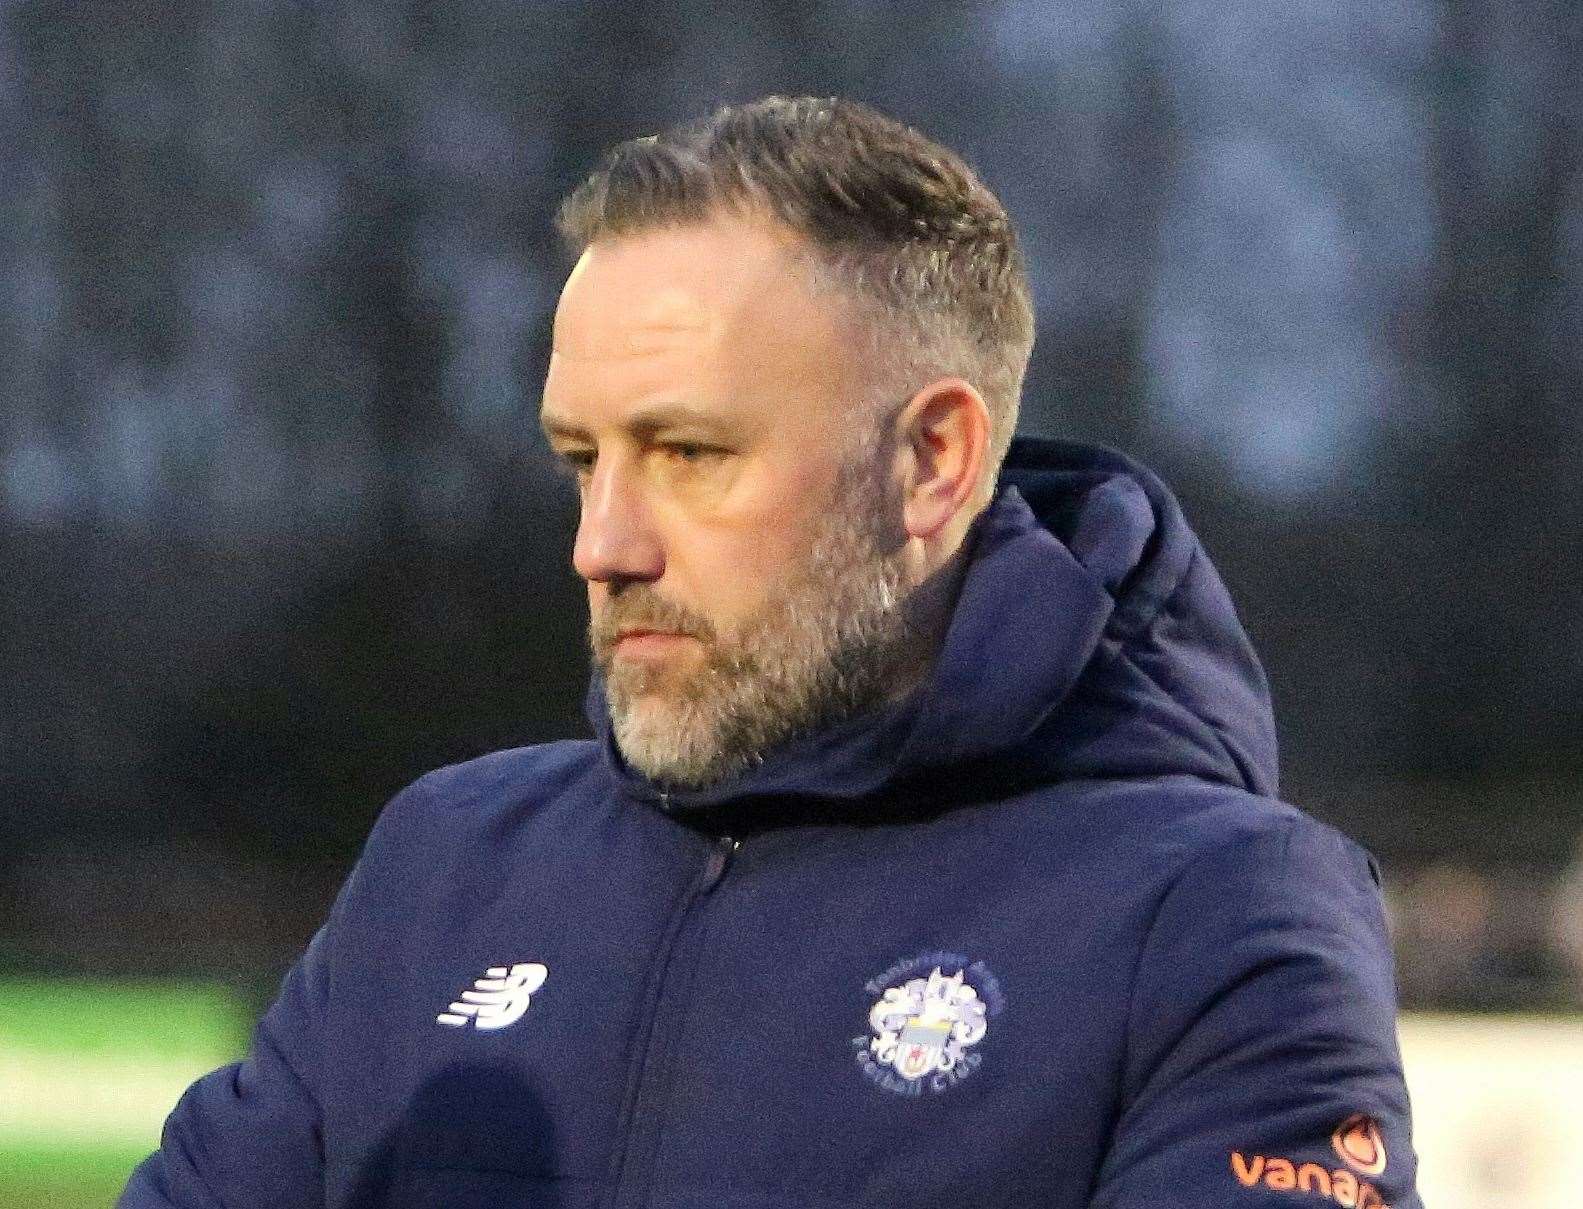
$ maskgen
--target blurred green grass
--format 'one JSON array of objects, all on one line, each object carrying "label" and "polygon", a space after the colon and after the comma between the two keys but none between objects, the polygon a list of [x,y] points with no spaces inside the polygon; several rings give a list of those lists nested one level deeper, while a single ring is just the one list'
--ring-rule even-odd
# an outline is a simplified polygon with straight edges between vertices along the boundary
[{"label": "blurred green grass", "polygon": [[0,1205],[8,1209],[103,1209],[114,1204],[132,1169],[146,1156],[150,1148],[87,1148],[65,1145],[57,1147],[0,1148]]},{"label": "blurred green grass", "polygon": [[187,1084],[198,1076],[242,1055],[252,1015],[242,997],[217,984],[150,981],[0,979],[0,1209],[84,1209],[111,1206],[134,1166],[157,1146],[162,1122]]}]

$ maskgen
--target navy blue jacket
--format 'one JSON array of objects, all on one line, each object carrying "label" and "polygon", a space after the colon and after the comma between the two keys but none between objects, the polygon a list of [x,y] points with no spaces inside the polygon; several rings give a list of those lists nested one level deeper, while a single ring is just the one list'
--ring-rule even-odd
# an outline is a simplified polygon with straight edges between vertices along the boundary
[{"label": "navy blue jacket", "polygon": [[135,1172],[120,1205],[290,1209],[301,1206],[576,1207],[1183,1207],[1417,1206],[1389,950],[1372,862],[1351,841],[1277,800],[1273,725],[1263,675],[1216,572],[1159,480],[1116,454],[1063,443],[1022,442],[973,534],[971,563],[936,669],[910,698],[786,746],[740,777],[707,792],[662,796],[613,754],[596,682],[590,700],[600,739],[503,752],[427,775],[388,804],[329,915],[258,1027],[249,1058],[197,1081],[172,1112],[159,1151]]}]

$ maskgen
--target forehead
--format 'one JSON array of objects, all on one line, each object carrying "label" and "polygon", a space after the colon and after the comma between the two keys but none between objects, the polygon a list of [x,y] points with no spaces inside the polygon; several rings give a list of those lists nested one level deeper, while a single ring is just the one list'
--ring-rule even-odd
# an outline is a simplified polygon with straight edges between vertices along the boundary
[{"label": "forehead", "polygon": [[617,419],[619,409],[673,393],[699,405],[741,407],[765,398],[786,398],[786,392],[828,394],[850,370],[853,329],[845,308],[811,290],[801,243],[791,232],[747,219],[721,218],[704,223],[641,233],[595,243],[583,254],[566,283],[557,309],[549,375],[544,398],[545,415]]},{"label": "forehead", "polygon": [[700,339],[718,338],[730,324],[751,321],[757,302],[784,301],[794,283],[795,249],[789,239],[762,225],[735,220],[718,220],[708,223],[643,232],[593,244],[583,253],[564,287],[556,315],[554,346],[556,354],[579,359],[602,359]]}]

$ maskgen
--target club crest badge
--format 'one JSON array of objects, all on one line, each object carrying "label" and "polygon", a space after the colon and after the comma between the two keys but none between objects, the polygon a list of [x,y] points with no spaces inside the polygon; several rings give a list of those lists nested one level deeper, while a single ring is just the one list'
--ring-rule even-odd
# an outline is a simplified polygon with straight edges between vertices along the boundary
[{"label": "club crest badge", "polygon": [[865,992],[874,998],[868,1012],[869,1033],[852,1038],[856,1059],[866,1076],[879,1087],[906,1097],[946,1091],[976,1072],[984,1058],[975,1049],[988,1033],[990,1020],[1001,1012],[1005,999],[999,983],[984,965],[955,952],[927,953],[895,965],[864,985]]}]

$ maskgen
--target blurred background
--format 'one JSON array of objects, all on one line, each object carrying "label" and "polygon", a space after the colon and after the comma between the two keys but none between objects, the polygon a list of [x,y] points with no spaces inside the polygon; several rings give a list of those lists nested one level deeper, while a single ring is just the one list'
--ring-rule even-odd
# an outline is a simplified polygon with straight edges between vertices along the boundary
[{"label": "blurred background", "polygon": [[[1288,798],[1359,838],[1381,857],[1396,934],[1410,1076],[1458,1095],[1420,1094],[1420,1144],[1439,1205],[1542,1205],[1583,1133],[1583,404],[1583,8],[1573,0],[1382,0],[1366,5],[1250,0],[754,4],[349,0],[345,3],[0,1],[0,1144],[0,1201],[104,1204],[189,1076],[228,1058],[319,920],[383,801],[424,770],[500,747],[583,733],[582,601],[568,566],[573,502],[549,466],[534,423],[554,301],[568,264],[553,238],[552,210],[608,144],[765,92],[843,94],[873,103],[965,153],[1020,223],[1040,312],[1022,428],[1124,447],[1172,481],[1229,584],[1274,682]],[[1545,1105],[1494,1157],[1460,1142],[1447,1102],[1485,1124]],[[1467,1089],[1501,1084],[1506,1101],[1471,1104]]]}]

